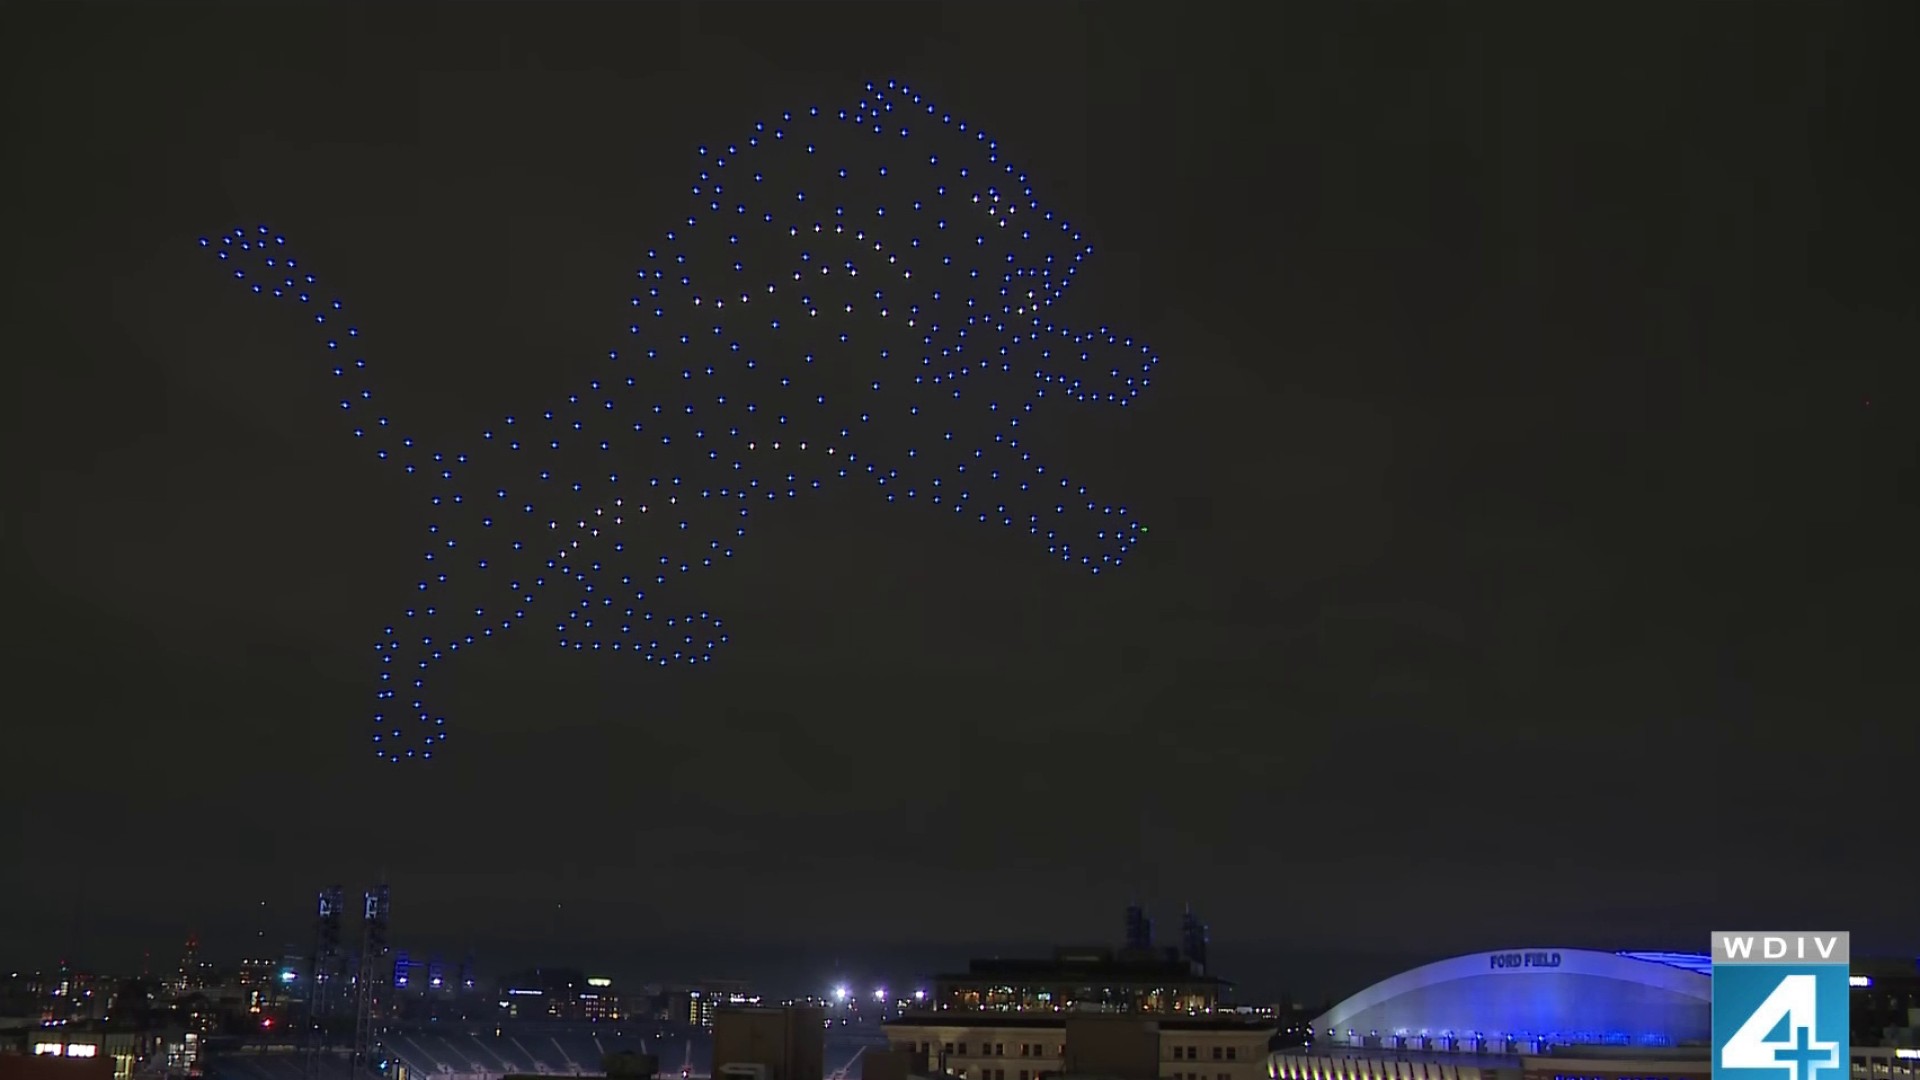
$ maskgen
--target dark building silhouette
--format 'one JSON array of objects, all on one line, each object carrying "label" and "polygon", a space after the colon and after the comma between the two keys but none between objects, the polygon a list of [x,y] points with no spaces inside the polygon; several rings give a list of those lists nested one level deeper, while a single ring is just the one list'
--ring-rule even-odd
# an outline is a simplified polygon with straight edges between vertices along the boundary
[{"label": "dark building silhouette", "polygon": [[723,1008],[716,1013],[713,1030],[712,1075],[716,1080],[822,1080],[824,1069],[824,1011],[814,1007]]},{"label": "dark building silhouette", "polygon": [[652,1080],[659,1073],[660,1065],[656,1055],[627,1050],[611,1052],[603,1057],[602,1068],[608,1080]]},{"label": "dark building silhouette", "polygon": [[1087,1010],[1154,1013],[1203,1013],[1215,1008],[1229,983],[1207,975],[1192,959],[1166,953],[1117,953],[1106,947],[1057,948],[1051,958],[972,960],[968,972],[937,975],[931,1009],[974,1012]]},{"label": "dark building silhouette", "polygon": [[1920,959],[1883,959],[1855,958],[1850,973],[1850,1003],[1851,1041],[1854,1046],[1920,1046]]},{"label": "dark building silhouette", "polygon": [[1137,903],[1128,907],[1126,912],[1125,947],[1128,951],[1146,952],[1152,949],[1154,944],[1153,922],[1145,907]]},{"label": "dark building silhouette", "polygon": [[907,1080],[928,1075],[930,1051],[922,1049],[917,1043],[900,1042],[884,1049],[870,1048],[861,1055],[861,1080]]},{"label": "dark building silhouette", "polygon": [[1188,907],[1183,914],[1182,925],[1182,941],[1181,946],[1184,957],[1195,964],[1202,971],[1206,970],[1208,952],[1209,934],[1207,925]]},{"label": "dark building silhouette", "polygon": [[1155,1080],[1160,1075],[1162,1039],[1159,1023],[1136,1016],[1084,1014],[1064,1017],[1064,1034],[1061,1040],[1062,1071],[1070,1075],[1096,1076],[1118,1080]]}]

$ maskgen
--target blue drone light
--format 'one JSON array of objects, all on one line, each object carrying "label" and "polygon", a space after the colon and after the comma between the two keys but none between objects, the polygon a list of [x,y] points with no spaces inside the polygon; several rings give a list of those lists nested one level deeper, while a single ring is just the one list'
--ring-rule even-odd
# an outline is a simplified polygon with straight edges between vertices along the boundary
[{"label": "blue drone light", "polygon": [[699,148],[692,211],[638,269],[631,307],[652,321],[626,323],[627,347],[607,350],[608,373],[556,407],[506,416],[464,452],[430,453],[394,432],[370,388],[358,329],[266,225],[200,240],[253,294],[292,301],[313,315],[352,435],[429,484],[431,542],[411,603],[375,643],[382,665],[372,741],[384,760],[429,759],[446,736],[444,719],[426,704],[426,675],[433,665],[530,620],[549,624],[562,648],[622,652],[659,665],[706,663],[728,638],[711,611],[664,605],[666,588],[734,556],[752,506],[792,498],[835,479],[867,480],[886,498],[949,508],[958,516],[1031,534],[1052,556],[1096,574],[1119,567],[1146,529],[1122,506],[1098,500],[1082,482],[1044,467],[1022,443],[1023,428],[1049,399],[1127,407],[1146,387],[1157,359],[1149,348],[1111,329],[1073,330],[1050,315],[1093,249],[1080,232],[1043,206],[994,141],[893,82],[871,85],[855,107],[757,122],[744,147]]}]

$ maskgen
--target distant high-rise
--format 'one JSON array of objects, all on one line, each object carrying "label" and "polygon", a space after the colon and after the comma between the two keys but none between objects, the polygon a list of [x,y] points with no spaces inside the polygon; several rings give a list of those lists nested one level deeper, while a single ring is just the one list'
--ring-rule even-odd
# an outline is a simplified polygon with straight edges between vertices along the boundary
[{"label": "distant high-rise", "polygon": [[185,943],[176,982],[176,988],[179,992],[184,993],[199,989],[201,985],[201,966],[199,956],[199,942],[196,934],[190,933]]},{"label": "distant high-rise", "polygon": [[1183,914],[1182,925],[1182,952],[1186,958],[1198,966],[1202,971],[1206,969],[1209,938],[1208,926],[1188,907]]},{"label": "distant high-rise", "polygon": [[1153,922],[1146,909],[1143,905],[1137,903],[1128,907],[1126,912],[1125,945],[1128,950],[1147,951],[1153,949]]}]

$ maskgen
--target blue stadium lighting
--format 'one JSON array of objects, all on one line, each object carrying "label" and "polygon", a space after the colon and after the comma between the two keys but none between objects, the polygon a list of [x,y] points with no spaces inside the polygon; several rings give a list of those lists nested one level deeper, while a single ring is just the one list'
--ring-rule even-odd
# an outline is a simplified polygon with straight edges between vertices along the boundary
[{"label": "blue stadium lighting", "polygon": [[1619,955],[1632,959],[1661,964],[1710,976],[1712,968],[1711,956],[1706,954],[1656,951],[1621,951]]},{"label": "blue stadium lighting", "polygon": [[[1409,1049],[1507,1053],[1506,1044],[1522,1048],[1571,1045],[1662,1047],[1704,1041],[1711,1024],[1711,975],[1707,956],[1672,952],[1603,952],[1575,949],[1512,949],[1448,958],[1401,972],[1351,995],[1311,1023],[1334,1043],[1355,1046],[1360,1035],[1405,1041]],[[1308,1080],[1301,1060],[1292,1060],[1274,1074],[1280,1080]]]},{"label": "blue stadium lighting", "polygon": [[429,542],[409,602],[374,642],[381,668],[371,735],[376,755],[390,761],[430,759],[447,737],[445,718],[428,704],[428,673],[457,654],[520,626],[545,626],[563,649],[613,652],[661,666],[705,664],[729,638],[711,610],[669,602],[668,589],[734,557],[757,510],[844,479],[868,486],[887,503],[912,503],[1027,536],[1053,558],[1094,575],[1118,569],[1147,530],[1124,505],[1102,500],[1078,477],[1036,461],[1026,431],[1046,407],[1082,404],[1127,408],[1148,388],[1157,357],[1148,346],[1112,328],[1073,329],[1052,310],[1094,251],[1085,235],[1038,200],[1027,175],[1005,160],[996,142],[898,83],[870,84],[855,105],[758,122],[743,144],[698,148],[689,209],[639,267],[619,346],[606,350],[606,373],[553,407],[515,410],[460,451],[429,452],[396,430],[370,382],[361,329],[280,234],[263,225],[199,241],[248,292],[287,302],[319,337],[338,412],[373,454],[426,484]]}]

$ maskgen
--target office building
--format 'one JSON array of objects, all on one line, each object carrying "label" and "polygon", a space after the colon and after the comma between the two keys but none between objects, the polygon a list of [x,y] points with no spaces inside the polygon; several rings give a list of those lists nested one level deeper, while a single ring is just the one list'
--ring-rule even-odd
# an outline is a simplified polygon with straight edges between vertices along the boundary
[{"label": "office building", "polygon": [[1150,952],[1154,946],[1154,928],[1152,919],[1144,906],[1136,904],[1127,908],[1125,923],[1125,948],[1130,952]]},{"label": "office building", "polygon": [[1260,1080],[1267,1076],[1269,1043],[1277,1029],[1271,1021],[1219,1016],[1111,1012],[969,1013],[949,1011],[906,1016],[885,1025],[890,1047],[903,1055],[925,1056],[932,1073],[949,1073],[970,1080],[1036,1080],[1059,1073],[1088,1074],[1132,1080]]}]

